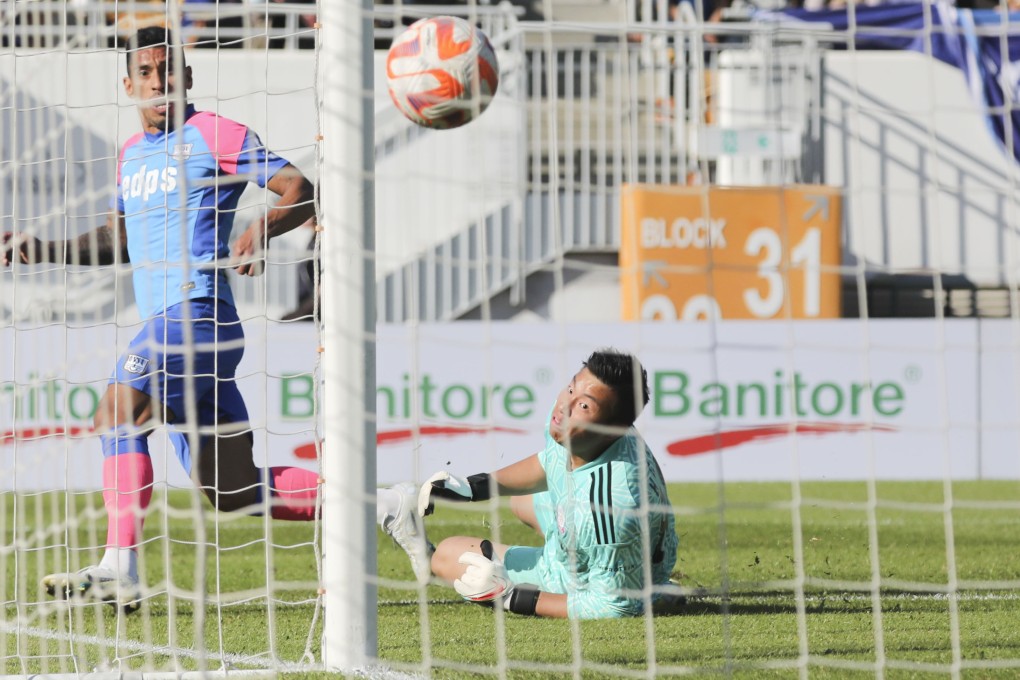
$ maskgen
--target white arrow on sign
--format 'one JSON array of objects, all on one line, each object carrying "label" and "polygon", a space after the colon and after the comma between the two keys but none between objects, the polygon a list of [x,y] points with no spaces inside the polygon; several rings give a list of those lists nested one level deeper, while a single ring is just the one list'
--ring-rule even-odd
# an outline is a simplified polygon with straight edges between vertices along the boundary
[{"label": "white arrow on sign", "polygon": [[645,261],[642,267],[642,286],[647,287],[651,278],[664,288],[668,288],[669,284],[665,277],[659,271],[665,269],[668,264],[664,261]]},{"label": "white arrow on sign", "polygon": [[821,213],[822,219],[829,220],[829,211],[830,201],[829,196],[821,194],[804,194],[810,205],[802,217],[805,222],[809,220],[817,214]]}]

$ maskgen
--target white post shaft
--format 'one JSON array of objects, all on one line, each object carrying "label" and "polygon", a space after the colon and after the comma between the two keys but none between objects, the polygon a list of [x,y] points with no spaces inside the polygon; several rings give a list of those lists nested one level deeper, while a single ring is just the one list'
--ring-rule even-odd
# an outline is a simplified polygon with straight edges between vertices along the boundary
[{"label": "white post shaft", "polygon": [[319,81],[322,103],[322,138],[319,194],[322,235],[322,308],[324,324],[323,388],[323,577],[325,612],[322,656],[327,669],[348,672],[365,668],[377,658],[377,616],[375,498],[376,474],[375,441],[375,377],[374,190],[372,170],[374,165],[373,31],[371,20],[371,0],[330,0],[319,3],[322,46],[319,68]]}]

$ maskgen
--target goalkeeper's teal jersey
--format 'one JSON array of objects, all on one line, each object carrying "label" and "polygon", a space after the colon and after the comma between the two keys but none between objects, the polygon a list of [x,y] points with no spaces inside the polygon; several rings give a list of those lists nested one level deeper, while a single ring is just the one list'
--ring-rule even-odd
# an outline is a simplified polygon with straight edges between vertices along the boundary
[{"label": "goalkeeper's teal jersey", "polygon": [[600,618],[641,614],[644,609],[645,547],[642,540],[641,485],[643,465],[646,469],[648,509],[647,522],[652,583],[667,584],[676,559],[678,540],[664,480],[652,453],[633,427],[596,460],[570,471],[568,451],[551,438],[546,428],[546,446],[538,456],[547,476],[547,492],[534,496],[535,508],[545,535],[545,545],[536,570],[544,582],[535,584],[549,592],[568,594],[568,613],[571,618]]}]

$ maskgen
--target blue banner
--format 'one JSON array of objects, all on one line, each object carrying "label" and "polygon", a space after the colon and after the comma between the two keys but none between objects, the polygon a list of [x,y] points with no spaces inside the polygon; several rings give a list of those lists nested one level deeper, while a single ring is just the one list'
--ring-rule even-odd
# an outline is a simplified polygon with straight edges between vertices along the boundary
[{"label": "blue banner", "polygon": [[[961,69],[985,116],[991,129],[1004,148],[1010,149],[1015,159],[1020,161],[1020,113],[1016,104],[1020,77],[1020,13],[1002,13],[997,10],[974,10],[960,9],[944,3],[923,3],[910,2],[827,10],[788,9],[776,12],[764,11],[756,13],[756,19],[769,21],[821,23],[838,32],[853,32],[852,45],[857,49],[910,50],[930,55],[934,58]],[[852,44],[849,35],[846,45]]]}]

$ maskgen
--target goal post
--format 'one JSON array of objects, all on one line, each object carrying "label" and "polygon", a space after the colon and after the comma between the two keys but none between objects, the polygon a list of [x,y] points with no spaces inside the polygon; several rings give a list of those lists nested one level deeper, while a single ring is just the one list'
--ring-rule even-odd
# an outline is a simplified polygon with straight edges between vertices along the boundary
[{"label": "goal post", "polygon": [[374,61],[371,0],[347,0],[322,4],[320,18],[322,42],[319,70],[322,105],[321,171],[319,193],[322,232],[323,336],[323,579],[325,610],[322,657],[327,669],[351,672],[364,668],[377,658],[376,601],[376,534],[375,511],[376,465],[375,389],[376,361],[375,341],[374,190]]}]

